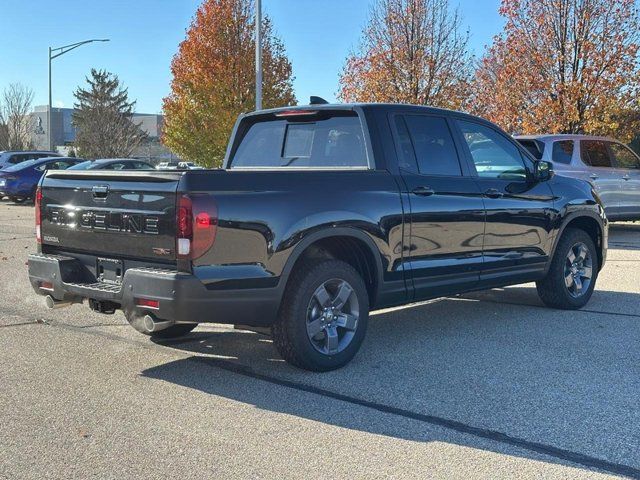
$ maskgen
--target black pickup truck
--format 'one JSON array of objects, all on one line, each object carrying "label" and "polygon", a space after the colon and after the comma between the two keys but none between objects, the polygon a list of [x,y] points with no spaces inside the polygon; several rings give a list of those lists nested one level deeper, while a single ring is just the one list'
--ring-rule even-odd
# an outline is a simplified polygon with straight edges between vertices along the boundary
[{"label": "black pickup truck", "polygon": [[223,169],[194,171],[49,171],[42,180],[36,195],[36,224],[38,252],[29,256],[29,275],[32,286],[52,308],[86,301],[93,310],[109,314],[120,308],[132,326],[142,333],[166,338],[186,334],[202,321],[271,329],[275,345],[286,361],[303,368],[322,371],[341,367],[355,355],[364,338],[369,311],[463,292],[535,281],[542,300],[552,308],[579,309],[589,300],[606,257],[608,227],[602,206],[590,183],[554,175],[549,163],[535,160],[513,139],[491,123],[466,114],[432,108],[401,105],[361,104],[353,105],[313,105],[261,111],[241,116],[231,137]]}]

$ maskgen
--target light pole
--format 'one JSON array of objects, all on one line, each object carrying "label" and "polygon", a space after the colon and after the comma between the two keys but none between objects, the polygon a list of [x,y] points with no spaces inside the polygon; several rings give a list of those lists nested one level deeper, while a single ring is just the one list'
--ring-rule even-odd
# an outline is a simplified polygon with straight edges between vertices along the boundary
[{"label": "light pole", "polygon": [[110,39],[91,39],[72,44],[53,48],[49,46],[49,65],[48,72],[49,88],[48,90],[49,96],[47,116],[48,146],[48,150],[52,150],[53,146],[51,117],[52,103],[52,82],[51,78],[52,68],[52,60],[68,52],[85,44],[95,42],[106,42]]},{"label": "light pole", "polygon": [[256,110],[262,110],[262,65],[261,22],[262,18],[261,5],[261,0],[256,0],[255,28],[256,46],[256,86],[255,84],[256,92]]}]

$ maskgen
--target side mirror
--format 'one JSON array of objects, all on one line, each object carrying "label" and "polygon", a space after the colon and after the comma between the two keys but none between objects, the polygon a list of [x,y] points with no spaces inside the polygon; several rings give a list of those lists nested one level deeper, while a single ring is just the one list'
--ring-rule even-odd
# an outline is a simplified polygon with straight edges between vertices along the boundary
[{"label": "side mirror", "polygon": [[534,176],[535,180],[540,181],[545,181],[550,179],[553,175],[553,163],[546,161],[536,161],[534,165]]}]

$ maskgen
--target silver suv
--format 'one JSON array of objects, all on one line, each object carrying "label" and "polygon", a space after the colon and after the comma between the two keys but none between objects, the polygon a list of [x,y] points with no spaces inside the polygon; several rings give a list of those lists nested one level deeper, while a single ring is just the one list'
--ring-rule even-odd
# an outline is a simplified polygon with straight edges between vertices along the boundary
[{"label": "silver suv", "polygon": [[578,135],[535,135],[531,136],[516,136],[516,140],[522,145],[537,159],[552,162],[556,172],[562,175],[586,180],[593,184],[605,207],[607,217],[612,221],[633,220],[640,220],[640,158],[629,148],[621,142],[605,137]]}]

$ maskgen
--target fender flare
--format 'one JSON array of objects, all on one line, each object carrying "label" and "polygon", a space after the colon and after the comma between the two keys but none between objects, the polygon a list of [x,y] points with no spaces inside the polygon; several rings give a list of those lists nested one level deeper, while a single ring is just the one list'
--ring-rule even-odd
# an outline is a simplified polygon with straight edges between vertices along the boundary
[{"label": "fender flare", "polygon": [[335,237],[350,237],[357,240],[363,241],[367,246],[374,259],[374,265],[376,281],[376,296],[382,284],[383,280],[383,267],[379,249],[370,236],[358,229],[350,227],[329,227],[306,235],[294,248],[286,262],[280,277],[278,288],[283,291],[288,281],[290,275],[296,262],[311,245],[320,240]]},{"label": "fender flare", "polygon": [[[589,218],[595,220],[598,226],[600,238],[604,239],[605,220],[595,212],[591,211],[579,211],[570,213],[564,217],[562,217],[562,222],[553,241],[550,259],[551,259],[555,256],[558,243],[568,225],[574,220],[581,218]],[[552,261],[550,260],[545,269],[545,275],[549,268]],[[600,247],[600,256],[604,257],[603,247]],[[602,269],[602,263],[598,266]]]}]

